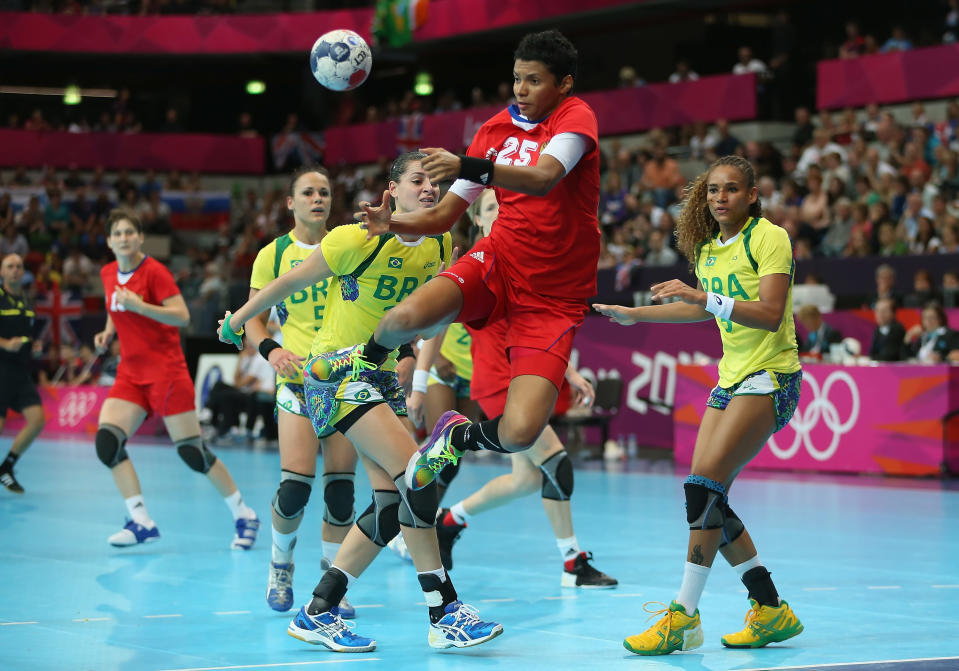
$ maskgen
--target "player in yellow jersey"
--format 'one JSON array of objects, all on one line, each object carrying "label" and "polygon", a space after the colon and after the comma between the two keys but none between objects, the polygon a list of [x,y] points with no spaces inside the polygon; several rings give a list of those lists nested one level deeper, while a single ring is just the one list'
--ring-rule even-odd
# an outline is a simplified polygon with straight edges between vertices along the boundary
[{"label": "player in yellow jersey", "polygon": [[[270,338],[266,328],[268,309],[247,323],[247,338],[270,363],[277,373],[276,406],[281,464],[281,480],[272,504],[272,552],[266,599],[273,610],[288,611],[293,603],[293,557],[297,534],[315,480],[317,452],[320,446],[307,411],[301,366],[310,349],[316,331],[321,328],[329,280],[324,280],[282,299],[276,306],[283,337],[283,346]],[[270,243],[259,252],[254,263],[250,283],[250,297],[309,257],[319,245],[325,235],[332,202],[332,187],[327,169],[319,166],[306,166],[296,171],[292,177],[286,203],[294,218],[294,229]],[[322,530],[323,563],[331,564],[354,518],[353,502],[354,480],[357,456],[352,444],[341,434],[330,431],[322,437],[324,512]],[[345,599],[340,605],[341,616],[352,618],[356,612]]]},{"label": "player in yellow jersey", "polygon": [[703,290],[675,279],[652,286],[654,300],[679,299],[668,304],[637,307],[594,305],[597,310],[624,326],[640,322],[685,323],[716,319],[723,343],[719,385],[711,392],[695,444],[690,475],[684,483],[687,516],[690,531],[684,576],[677,599],[656,613],[664,615],[653,627],[624,641],[624,647],[638,655],[656,655],[700,647],[703,641],[698,604],[717,550],[733,566],[747,588],[750,604],[744,630],[721,637],[726,647],[760,647],[799,635],[804,628],[786,601],[781,600],[747,530],[728,504],[728,492],[736,475],[759,452],[770,436],[788,423],[797,406],[802,375],[797,351],[791,296],[794,265],[790,240],[785,230],[763,218],[753,166],[740,156],[726,156],[713,163],[690,187],[677,224],[678,248],[692,263]]},{"label": "player in yellow jersey", "polygon": [[[319,250],[288,272],[265,286],[234,314],[226,313],[220,329],[220,339],[241,346],[242,325],[274,303],[331,276],[322,328],[317,333],[304,372],[307,405],[317,435],[332,427],[354,443],[373,488],[373,504],[355,520],[333,563],[313,592],[313,600],[301,609],[287,629],[291,636],[341,652],[366,652],[375,649],[376,641],[354,634],[342,621],[338,606],[349,587],[393,537],[401,530],[412,555],[429,610],[428,643],[435,648],[466,647],[486,642],[502,633],[502,625],[478,619],[475,609],[460,602],[439,558],[434,523],[438,506],[436,485],[412,492],[404,482],[405,467],[418,448],[399,416],[406,416],[403,392],[395,373],[396,353],[381,367],[369,371],[358,368],[337,382],[329,382],[328,361],[341,359],[335,352],[356,342],[360,335],[369,333],[387,311],[437,274],[451,253],[451,236],[409,236],[388,234],[368,240],[366,230],[355,224],[336,228],[323,238]],[[439,193],[420,165],[424,154],[408,153],[395,160],[388,189],[399,212],[435,207]]]}]

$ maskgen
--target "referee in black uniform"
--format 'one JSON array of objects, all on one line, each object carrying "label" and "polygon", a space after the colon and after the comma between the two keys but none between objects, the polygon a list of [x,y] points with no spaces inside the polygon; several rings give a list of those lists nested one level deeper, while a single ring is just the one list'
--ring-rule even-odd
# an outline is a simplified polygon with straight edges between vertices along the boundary
[{"label": "referee in black uniform", "polygon": [[23,489],[14,477],[13,468],[18,459],[30,446],[45,425],[45,415],[39,394],[30,376],[30,360],[32,328],[34,319],[33,309],[26,304],[22,291],[22,280],[24,273],[23,259],[18,254],[7,254],[0,264],[0,370],[0,433],[4,425],[8,409],[12,408],[24,416],[27,425],[14,437],[10,452],[0,466],[0,481],[10,492],[23,493]]}]

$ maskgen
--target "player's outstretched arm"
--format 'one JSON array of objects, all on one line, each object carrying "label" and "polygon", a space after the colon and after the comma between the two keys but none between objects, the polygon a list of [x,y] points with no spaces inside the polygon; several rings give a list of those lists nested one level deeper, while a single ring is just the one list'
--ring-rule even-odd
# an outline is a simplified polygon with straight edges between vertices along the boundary
[{"label": "player's outstretched arm", "polygon": [[[546,196],[566,174],[566,169],[560,161],[548,154],[542,154],[535,166],[521,166],[497,164],[492,166],[490,179],[480,183],[534,196]],[[429,155],[421,162],[431,181],[443,181],[463,177],[470,179],[470,175],[463,175],[463,159],[444,149],[436,148],[424,148],[420,150]]]},{"label": "player's outstretched arm", "polygon": [[411,235],[436,235],[448,232],[468,208],[469,202],[448,191],[435,207],[404,213],[394,213],[390,207],[390,198],[389,191],[385,191],[381,205],[375,208],[364,202],[360,204],[364,210],[354,213],[354,219],[367,229],[367,239],[389,232]]},{"label": "player's outstretched arm", "polygon": [[[234,313],[227,312],[218,329],[218,336],[222,342],[234,344],[242,350],[242,341],[243,325],[257,315],[283,299],[332,275],[332,273],[321,249],[313,253],[291,270],[270,282],[254,295]],[[224,326],[228,320],[231,333],[226,333]]]}]

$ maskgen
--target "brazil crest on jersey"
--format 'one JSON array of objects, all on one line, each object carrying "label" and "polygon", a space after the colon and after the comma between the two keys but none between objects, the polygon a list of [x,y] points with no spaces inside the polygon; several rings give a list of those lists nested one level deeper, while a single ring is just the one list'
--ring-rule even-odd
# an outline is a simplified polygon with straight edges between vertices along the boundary
[{"label": "brazil crest on jersey", "polygon": [[463,324],[454,321],[448,328],[440,349],[440,354],[454,365],[457,377],[467,380],[471,379],[472,375],[471,336]]},{"label": "brazil crest on jersey", "polygon": [[696,273],[703,290],[730,297],[737,301],[759,301],[759,281],[761,277],[773,274],[787,274],[790,280],[784,314],[778,330],[774,333],[765,330],[747,327],[728,320],[716,319],[722,337],[723,355],[719,365],[720,385],[727,388],[760,370],[784,373],[796,372],[800,369],[792,306],[792,284],[794,269],[791,244],[787,232],[764,218],[752,218],[736,236],[722,244],[719,235],[701,245],[697,254]]},{"label": "brazil crest on jersey", "polygon": [[[300,356],[307,356],[315,334],[322,326],[329,281],[325,279],[313,286],[297,292],[281,301],[276,307],[281,326],[284,348]],[[320,245],[308,245],[299,240],[291,232],[276,239],[260,250],[254,262],[250,282],[251,289],[261,290],[271,281],[289,271],[312,254]],[[296,377],[289,378],[277,373],[277,384],[284,381],[300,384],[304,381],[299,371]]]},{"label": "brazil crest on jersey", "polygon": [[[310,353],[315,355],[366,342],[387,310],[395,306],[420,286],[437,274],[440,264],[450,258],[452,242],[449,232],[439,236],[423,236],[410,243],[390,233],[366,240],[366,230],[357,224],[336,227],[321,242],[321,250],[328,265],[334,274],[329,286],[324,327],[316,333]],[[388,371],[395,370],[396,354],[395,350],[381,368]]]}]

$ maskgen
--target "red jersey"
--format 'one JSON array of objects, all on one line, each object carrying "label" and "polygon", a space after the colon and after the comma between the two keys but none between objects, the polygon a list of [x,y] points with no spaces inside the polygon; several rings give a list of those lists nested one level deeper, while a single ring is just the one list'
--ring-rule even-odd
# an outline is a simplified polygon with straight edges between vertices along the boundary
[{"label": "red jersey", "polygon": [[600,250],[600,234],[597,216],[600,189],[598,127],[594,112],[582,99],[571,97],[564,99],[550,116],[538,122],[529,122],[512,106],[495,115],[478,130],[467,153],[471,156],[492,159],[495,164],[524,166],[537,164],[541,153],[551,138],[562,133],[575,133],[589,138],[593,146],[546,196],[538,197],[495,188],[500,213],[491,232],[491,242],[498,257],[505,261],[510,282],[520,289],[547,296],[584,299],[595,295],[597,266]]},{"label": "red jersey", "polygon": [[120,285],[135,293],[148,304],[160,305],[168,298],[180,293],[172,275],[168,269],[152,257],[146,256],[131,273],[119,273],[116,261],[103,266],[100,271],[105,293],[106,307],[116,329],[116,336],[120,339],[121,357],[118,373],[132,374],[136,380],[148,381],[166,378],[175,370],[186,369],[186,364],[180,342],[178,327],[163,324],[144,316],[126,310],[115,303],[115,289]]}]

